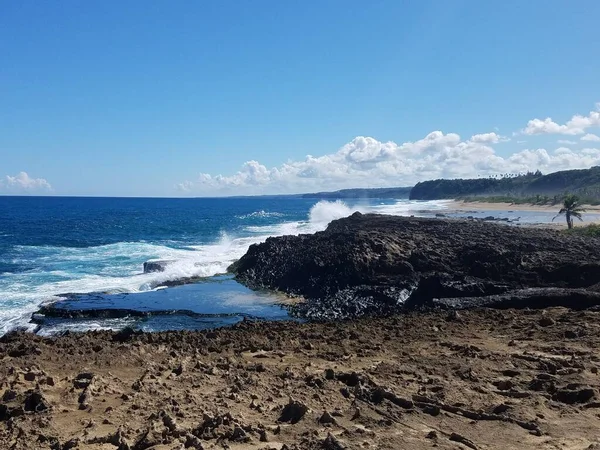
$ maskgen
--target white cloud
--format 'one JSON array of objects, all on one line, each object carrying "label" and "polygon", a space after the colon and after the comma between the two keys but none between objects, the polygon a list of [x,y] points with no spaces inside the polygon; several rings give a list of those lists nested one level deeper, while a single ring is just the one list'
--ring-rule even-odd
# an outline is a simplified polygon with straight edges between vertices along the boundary
[{"label": "white cloud", "polygon": [[576,145],[577,143],[576,141],[568,140],[557,140],[558,145],[559,144],[566,145]]},{"label": "white cloud", "polygon": [[486,133],[473,135],[470,140],[473,142],[482,143],[488,143],[493,144],[491,143],[505,142],[510,140],[510,139],[503,137],[493,132],[490,133]]},{"label": "white cloud", "polygon": [[43,193],[52,191],[52,188],[46,179],[40,178],[31,178],[27,173],[23,171],[14,176],[6,175],[4,179],[0,179],[0,190],[10,193]]},{"label": "white cloud", "polygon": [[539,169],[545,173],[566,169],[583,168],[600,164],[600,149],[587,149],[576,151],[563,147],[551,152],[543,148],[523,150],[506,157],[499,156],[491,146],[496,143],[502,142],[503,138],[495,133],[478,134],[464,141],[458,134],[434,131],[420,140],[398,144],[394,142],[381,142],[372,137],[358,136],[335,152],[319,156],[308,155],[303,160],[287,162],[277,167],[269,168],[254,160],[246,162],[239,171],[231,175],[214,175],[202,173],[195,181],[185,181],[178,185],[180,190],[190,193],[201,193],[205,195],[223,195],[309,192],[357,187],[407,186],[426,179],[488,176],[499,173],[516,173]]},{"label": "white cloud", "polygon": [[594,134],[589,133],[580,138],[583,141],[589,141],[598,142],[600,141],[600,137]]},{"label": "white cloud", "polygon": [[535,118],[529,121],[526,127],[521,132],[528,135],[547,134],[553,134],[576,135],[583,134],[587,128],[596,127],[600,127],[600,104],[596,104],[596,110],[590,112],[587,116],[575,115],[568,121],[562,125],[555,122],[549,117],[543,120]]}]

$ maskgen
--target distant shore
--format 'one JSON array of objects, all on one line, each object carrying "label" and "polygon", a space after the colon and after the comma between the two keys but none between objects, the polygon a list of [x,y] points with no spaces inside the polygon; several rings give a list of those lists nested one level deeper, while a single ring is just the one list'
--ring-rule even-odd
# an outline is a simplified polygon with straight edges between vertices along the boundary
[{"label": "distant shore", "polygon": [[[482,202],[468,202],[459,200],[455,200],[448,204],[448,209],[459,211],[471,211],[475,210],[494,211],[530,211],[553,212],[557,212],[561,209],[561,204],[553,205],[514,204],[510,203]],[[584,208],[589,212],[600,213],[600,206],[596,205],[584,205]]]},{"label": "distant shore", "polygon": [[[540,212],[546,212],[558,214],[561,204],[553,205],[514,204],[510,203],[482,202],[470,202],[458,200],[454,200],[447,204],[448,211],[462,212],[483,211],[488,211],[492,212],[501,211],[517,211]],[[583,212],[583,221],[575,221],[574,226],[585,226],[594,223],[600,223],[600,218],[586,216]],[[564,220],[559,218],[554,222],[542,225],[543,227],[566,228],[566,224]],[[584,205],[586,212],[596,215],[600,213],[600,206],[596,205]]]}]

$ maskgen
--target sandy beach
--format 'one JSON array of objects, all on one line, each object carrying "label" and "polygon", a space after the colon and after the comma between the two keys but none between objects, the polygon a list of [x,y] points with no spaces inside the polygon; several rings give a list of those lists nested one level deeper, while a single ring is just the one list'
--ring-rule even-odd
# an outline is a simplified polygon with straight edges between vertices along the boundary
[{"label": "sandy beach", "polygon": [[[456,211],[532,211],[555,212],[557,213],[561,207],[560,205],[536,205],[522,204],[502,203],[480,202],[475,202],[453,201],[448,204],[448,209]],[[596,205],[583,205],[587,212],[596,213],[600,213],[600,206]]]},{"label": "sandy beach", "polygon": [[[515,211],[534,212],[553,213],[557,214],[561,207],[560,205],[541,205],[521,204],[503,203],[481,202],[468,202],[458,200],[447,203],[448,212],[458,212],[463,213],[479,211],[489,211],[491,216],[494,212],[503,211]],[[583,221],[575,220],[573,226],[585,226],[594,223],[600,223],[600,218],[595,215],[600,214],[600,206],[596,205],[584,205],[586,212],[583,213]],[[566,224],[563,217],[557,217],[554,222],[550,222],[540,226],[555,228],[566,228]]]}]

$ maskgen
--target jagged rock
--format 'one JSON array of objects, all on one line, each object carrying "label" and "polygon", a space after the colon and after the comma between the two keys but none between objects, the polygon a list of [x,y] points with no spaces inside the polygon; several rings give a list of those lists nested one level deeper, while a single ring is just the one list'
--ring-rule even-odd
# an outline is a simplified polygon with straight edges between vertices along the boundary
[{"label": "jagged rock", "polygon": [[49,405],[43,396],[40,391],[28,391],[25,398],[24,407],[25,411],[36,412],[41,412],[49,409]]},{"label": "jagged rock", "polygon": [[292,308],[295,313],[306,318],[326,320],[364,315],[385,315],[403,310],[439,307],[454,309],[480,306],[501,307],[521,307],[570,306],[581,308],[600,305],[600,293],[585,289],[600,282],[600,255],[597,251],[598,242],[594,239],[562,234],[554,230],[509,227],[492,223],[355,214],[349,217],[331,222],[326,230],[312,235],[286,236],[270,238],[261,244],[251,246],[246,254],[230,267],[237,280],[251,288],[262,289],[267,288],[305,297],[307,301]]},{"label": "jagged rock", "polygon": [[325,410],[319,419],[319,423],[324,424],[333,424],[336,422],[335,418],[328,412],[326,411]]},{"label": "jagged rock", "polygon": [[327,436],[323,441],[321,445],[324,450],[343,450],[347,448],[329,432]]},{"label": "jagged rock", "polygon": [[591,388],[584,388],[574,387],[570,390],[568,385],[567,388],[557,390],[554,395],[553,399],[560,402],[570,404],[585,403],[595,397],[595,391]]},{"label": "jagged rock", "polygon": [[234,428],[232,435],[230,440],[234,441],[245,442],[249,441],[250,439],[246,432],[238,425],[237,424]]},{"label": "jagged rock", "polygon": [[143,263],[143,269],[144,273],[164,272],[169,264],[172,264],[176,260],[150,260]]},{"label": "jagged rock", "polygon": [[539,323],[540,326],[545,327],[551,326],[555,324],[555,320],[549,317],[543,316],[545,317],[540,318]]}]

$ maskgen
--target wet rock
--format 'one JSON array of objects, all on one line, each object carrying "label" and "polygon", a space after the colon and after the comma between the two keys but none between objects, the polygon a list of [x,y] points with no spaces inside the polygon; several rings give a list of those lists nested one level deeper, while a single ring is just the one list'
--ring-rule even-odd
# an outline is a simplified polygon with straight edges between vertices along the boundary
[{"label": "wet rock", "polygon": [[169,264],[175,263],[175,260],[150,260],[143,263],[143,272],[146,273],[160,272],[164,272]]},{"label": "wet rock", "polygon": [[281,422],[288,422],[294,424],[300,421],[309,410],[308,406],[301,402],[290,398],[289,403],[285,405],[278,420]]}]

